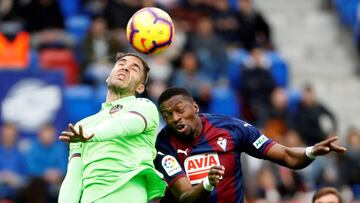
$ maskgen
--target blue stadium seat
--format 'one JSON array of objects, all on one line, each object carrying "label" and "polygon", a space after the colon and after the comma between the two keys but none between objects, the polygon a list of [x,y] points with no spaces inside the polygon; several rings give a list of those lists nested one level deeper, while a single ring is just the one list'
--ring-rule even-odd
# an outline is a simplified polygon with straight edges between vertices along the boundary
[{"label": "blue stadium seat", "polygon": [[90,26],[91,22],[91,20],[89,16],[85,15],[76,15],[66,18],[65,23],[66,31],[70,33],[73,36],[77,43],[81,42],[84,38]]},{"label": "blue stadium seat", "polygon": [[300,101],[302,97],[302,93],[301,90],[297,89],[290,89],[287,91],[288,95],[288,107],[290,112],[295,112],[297,108],[297,106]]},{"label": "blue stadium seat", "polygon": [[95,104],[95,100],[94,99],[95,93],[94,89],[90,86],[84,85],[77,85],[73,86],[70,86],[65,89],[64,98],[65,103],[65,107],[69,121],[73,123],[77,122],[82,119],[97,112],[99,110],[98,109]]},{"label": "blue stadium seat", "polygon": [[59,0],[59,5],[62,13],[65,18],[76,15],[76,14],[80,13],[81,6],[81,0]]},{"label": "blue stadium seat", "polygon": [[96,87],[95,92],[95,104],[98,109],[100,109],[102,104],[105,100],[107,95],[107,84],[106,84]]},{"label": "blue stadium seat", "polygon": [[227,72],[227,76],[230,81],[230,84],[231,88],[236,89],[239,87],[239,78],[241,78],[241,73],[243,66],[244,61],[249,57],[249,53],[246,50],[242,49],[236,49],[238,50],[234,50],[228,53],[229,60],[228,63]]},{"label": "blue stadium seat", "polygon": [[212,98],[209,105],[209,112],[212,113],[227,115],[231,116],[240,117],[240,103],[234,90],[231,89],[227,86],[217,86],[213,89],[212,94]]},{"label": "blue stadium seat", "polygon": [[287,87],[289,78],[288,77],[288,68],[286,63],[284,59],[280,56],[278,52],[274,51],[268,51],[270,52],[266,52],[266,57],[271,61],[271,65],[270,70],[275,80],[277,86],[283,87],[285,88]]}]

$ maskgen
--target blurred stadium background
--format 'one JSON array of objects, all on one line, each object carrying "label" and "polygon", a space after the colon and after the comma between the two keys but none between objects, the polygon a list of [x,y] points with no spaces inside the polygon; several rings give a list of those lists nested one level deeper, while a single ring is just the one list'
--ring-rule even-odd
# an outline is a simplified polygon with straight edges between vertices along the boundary
[{"label": "blurred stadium background", "polygon": [[348,148],[348,152],[343,156],[331,155],[318,159],[304,170],[292,171],[267,162],[244,156],[243,162],[246,202],[309,202],[313,191],[324,186],[334,186],[342,192],[345,202],[355,202],[360,200],[360,70],[359,61],[360,39],[360,0],[287,0],[215,0],[4,0],[0,0],[0,7],[0,154],[0,203],[25,202],[56,202],[59,186],[66,171],[67,157],[67,146],[57,140],[60,131],[65,128],[68,122],[75,122],[98,111],[106,94],[105,79],[112,67],[116,52],[132,51],[126,40],[124,29],[128,20],[135,11],[146,6],[155,6],[166,10],[174,20],[176,33],[174,41],[170,48],[163,54],[147,58],[151,68],[151,80],[145,95],[156,102],[158,96],[167,86],[180,85],[188,88],[200,104],[202,111],[232,115],[248,121],[260,128],[270,137],[289,146],[303,146],[310,145],[329,136],[338,135],[342,144]]}]

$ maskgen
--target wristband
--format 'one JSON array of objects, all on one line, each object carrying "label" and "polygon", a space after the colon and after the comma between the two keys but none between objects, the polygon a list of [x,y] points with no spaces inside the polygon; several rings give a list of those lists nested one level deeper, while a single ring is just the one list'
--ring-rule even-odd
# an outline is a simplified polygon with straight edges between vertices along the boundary
[{"label": "wristband", "polygon": [[203,185],[204,189],[210,192],[213,191],[214,187],[215,186],[212,186],[209,182],[209,180],[208,175],[203,181]]},{"label": "wristband", "polygon": [[311,147],[306,147],[305,153],[306,155],[309,159],[313,159],[313,161],[316,157],[317,156],[312,153],[313,146],[309,146]]}]

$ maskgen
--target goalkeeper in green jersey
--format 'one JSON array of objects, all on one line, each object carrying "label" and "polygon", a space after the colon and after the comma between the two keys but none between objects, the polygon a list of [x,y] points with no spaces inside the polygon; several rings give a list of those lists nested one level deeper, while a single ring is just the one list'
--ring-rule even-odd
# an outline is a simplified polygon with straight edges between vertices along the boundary
[{"label": "goalkeeper in green jersey", "polygon": [[166,184],[163,180],[161,174],[154,169],[153,161],[156,156],[155,143],[157,130],[159,123],[159,115],[156,107],[150,100],[143,98],[136,98],[135,93],[143,93],[148,76],[149,67],[142,58],[134,54],[118,54],[116,63],[107,79],[108,90],[106,100],[101,109],[98,113],[82,120],[75,125],[69,124],[67,131],[63,131],[59,137],[61,141],[70,143],[68,170],[60,190],[59,203],[110,203],[114,202],[135,203],[143,203],[162,197],[166,188]]}]

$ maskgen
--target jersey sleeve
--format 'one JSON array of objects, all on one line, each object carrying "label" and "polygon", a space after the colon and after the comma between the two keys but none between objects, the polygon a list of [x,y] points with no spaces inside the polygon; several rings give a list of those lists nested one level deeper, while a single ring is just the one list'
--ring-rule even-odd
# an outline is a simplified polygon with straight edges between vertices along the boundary
[{"label": "jersey sleeve", "polygon": [[272,139],[268,138],[260,132],[260,130],[253,126],[245,122],[241,122],[240,125],[240,132],[239,130],[240,135],[238,136],[239,142],[239,148],[243,151],[251,156],[258,158],[264,159],[266,158],[266,154],[267,152],[275,142]]},{"label": "jersey sleeve", "polygon": [[155,168],[163,174],[165,179],[168,184],[168,188],[171,188],[174,182],[181,177],[186,177],[186,175],[183,169],[180,164],[175,150],[171,145],[168,139],[164,138],[165,136],[166,138],[166,131],[163,129],[159,134],[158,138],[156,143],[157,155],[154,161]]},{"label": "jersey sleeve", "polygon": [[95,127],[91,132],[86,133],[90,134],[94,133],[96,135],[89,141],[96,142],[106,141],[114,139],[118,136],[131,136],[138,135],[142,133],[147,130],[156,131],[158,127],[159,123],[159,115],[156,107],[150,100],[146,99],[138,99],[129,111],[121,114],[115,115],[112,119],[108,119],[102,122]]},{"label": "jersey sleeve", "polygon": [[159,125],[159,113],[156,106],[153,102],[148,99],[144,98],[138,98],[135,105],[133,105],[133,106],[128,113],[131,114],[137,115],[137,116],[141,117],[142,121],[144,125],[144,130],[153,129],[157,130],[157,129]]},{"label": "jersey sleeve", "polygon": [[81,187],[82,189],[82,169],[81,152],[82,150],[81,143],[70,143],[69,150],[69,158],[66,176],[65,177],[62,183],[59,193],[58,199],[58,203],[79,203],[82,192]]}]

